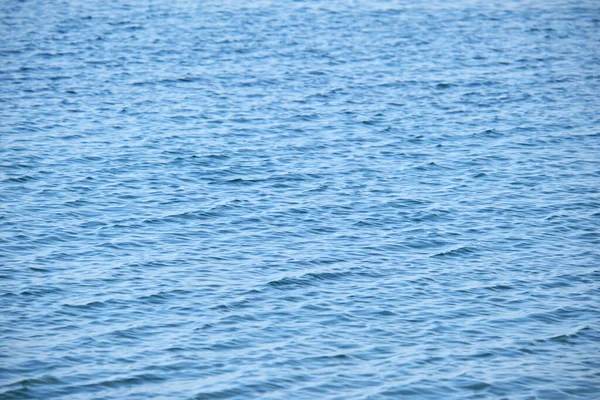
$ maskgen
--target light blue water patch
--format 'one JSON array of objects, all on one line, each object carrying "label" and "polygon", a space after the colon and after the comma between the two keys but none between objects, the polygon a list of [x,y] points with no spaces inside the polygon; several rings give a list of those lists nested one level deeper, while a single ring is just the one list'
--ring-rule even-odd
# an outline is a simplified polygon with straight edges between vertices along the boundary
[{"label": "light blue water patch", "polygon": [[594,1],[308,1],[258,2],[163,0],[83,2],[66,0],[56,2],[11,0],[0,3],[0,394],[1,399],[494,399],[595,399],[600,397],[599,317],[600,239],[600,5]]}]

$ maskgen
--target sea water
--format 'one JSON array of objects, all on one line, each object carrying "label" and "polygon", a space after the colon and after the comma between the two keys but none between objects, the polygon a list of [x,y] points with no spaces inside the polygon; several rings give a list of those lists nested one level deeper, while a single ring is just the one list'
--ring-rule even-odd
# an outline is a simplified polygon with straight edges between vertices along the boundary
[{"label": "sea water", "polygon": [[77,1],[5,0],[0,6],[0,399],[591,399],[600,397],[600,98],[600,2],[576,0],[442,1],[246,1],[138,0]]}]

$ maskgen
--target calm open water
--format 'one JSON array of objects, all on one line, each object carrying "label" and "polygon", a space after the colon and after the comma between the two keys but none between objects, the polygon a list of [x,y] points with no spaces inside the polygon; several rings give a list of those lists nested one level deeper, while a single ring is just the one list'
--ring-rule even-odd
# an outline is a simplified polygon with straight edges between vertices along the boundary
[{"label": "calm open water", "polygon": [[266,1],[117,0],[85,1],[3,0],[0,6],[0,398],[5,399],[523,399],[592,399],[600,397],[600,3],[593,1]]}]

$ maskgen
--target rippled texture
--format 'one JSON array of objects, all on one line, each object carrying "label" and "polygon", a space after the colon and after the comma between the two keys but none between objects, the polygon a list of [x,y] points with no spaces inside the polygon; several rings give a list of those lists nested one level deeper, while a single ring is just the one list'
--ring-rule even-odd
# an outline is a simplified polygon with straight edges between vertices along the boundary
[{"label": "rippled texture", "polygon": [[0,5],[0,105],[1,131],[0,304],[2,311],[0,362],[1,399],[220,399],[239,398],[306,399],[480,399],[590,399],[600,397],[599,317],[600,239],[600,4],[594,1],[342,1],[270,2],[158,0],[56,1],[4,1]]}]

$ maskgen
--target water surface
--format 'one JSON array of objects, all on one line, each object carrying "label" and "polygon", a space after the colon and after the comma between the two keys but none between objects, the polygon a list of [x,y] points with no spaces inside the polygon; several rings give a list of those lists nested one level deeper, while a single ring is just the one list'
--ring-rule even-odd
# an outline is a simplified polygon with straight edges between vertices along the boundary
[{"label": "water surface", "polygon": [[0,4],[0,391],[1,399],[481,399],[591,399],[600,397],[599,317],[600,239],[600,5],[594,1],[293,1],[273,2],[127,0],[78,1],[6,0]]}]

